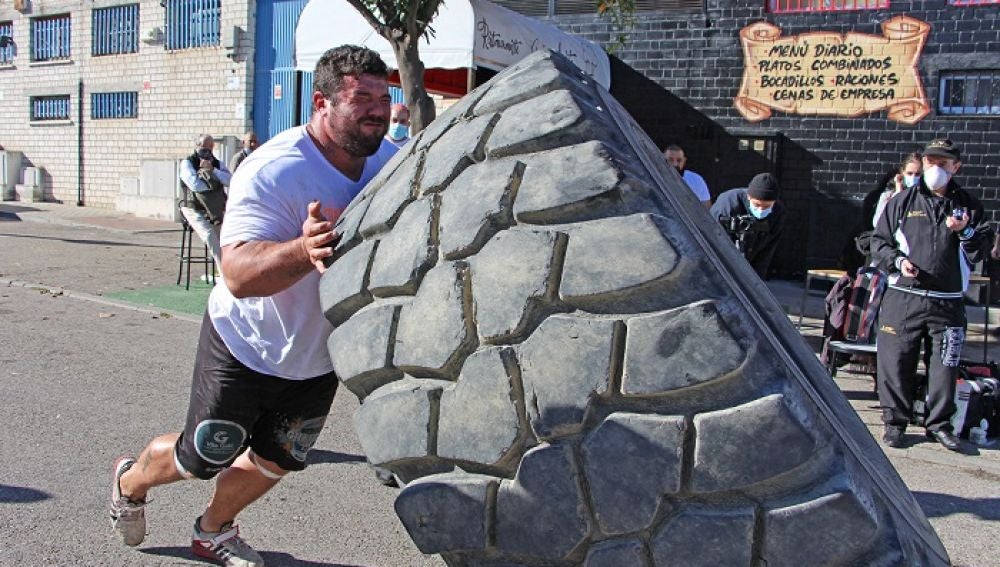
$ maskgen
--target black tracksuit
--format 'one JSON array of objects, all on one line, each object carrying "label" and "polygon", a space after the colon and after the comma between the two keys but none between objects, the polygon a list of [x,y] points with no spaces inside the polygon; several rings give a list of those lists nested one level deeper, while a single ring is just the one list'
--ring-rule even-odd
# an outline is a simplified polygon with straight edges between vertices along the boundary
[{"label": "black tracksuit", "polygon": [[[932,343],[928,378],[926,427],[928,431],[939,430],[951,431],[950,419],[955,410],[954,395],[958,364],[965,335],[966,320],[963,293],[966,288],[971,265],[982,260],[990,246],[992,231],[984,221],[984,211],[980,202],[951,179],[942,198],[923,185],[899,193],[889,201],[872,237],[872,255],[880,268],[890,274],[890,286],[886,291],[881,306],[877,341],[878,391],[884,423],[905,427],[912,415],[915,375],[922,338],[929,335]],[[953,210],[961,207],[967,210],[972,233],[965,238],[947,228],[946,220]],[[903,277],[895,262],[902,257],[906,258],[920,271],[915,278]]]}]

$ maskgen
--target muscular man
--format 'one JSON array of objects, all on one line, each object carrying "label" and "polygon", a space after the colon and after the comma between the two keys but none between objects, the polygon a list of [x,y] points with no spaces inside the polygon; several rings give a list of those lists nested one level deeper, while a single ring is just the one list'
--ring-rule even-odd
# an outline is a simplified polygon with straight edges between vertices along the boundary
[{"label": "muscular man", "polygon": [[961,447],[953,432],[950,420],[955,410],[954,397],[957,370],[965,337],[966,319],[963,295],[968,285],[971,265],[983,259],[991,239],[990,228],[983,222],[984,210],[980,202],[957,184],[953,178],[961,166],[960,149],[951,140],[937,139],[928,144],[923,153],[923,176],[918,186],[903,191],[888,201],[872,238],[872,254],[879,267],[890,274],[888,287],[881,304],[877,342],[878,390],[884,425],[883,441],[890,447],[903,447],[903,433],[912,416],[915,378],[920,346],[926,336],[932,344],[928,370],[927,413],[924,423],[927,436],[950,450],[960,451]]},{"label": "muscular man", "polygon": [[222,232],[224,286],[213,288],[198,345],[185,430],[153,438],[136,459],[124,456],[115,463],[110,512],[113,524],[127,546],[140,545],[146,533],[145,508],[150,488],[185,479],[216,479],[214,495],[194,525],[192,547],[195,554],[232,566],[263,566],[263,559],[242,539],[234,523],[236,516],[289,472],[304,470],[307,454],[324,426],[337,386],[326,344],[332,328],[320,311],[318,280],[337,238],[332,228],[340,213],[397,149],[384,141],[389,116],[388,69],[376,53],[353,45],[328,50],[316,65],[312,99],[313,113],[308,125],[283,131],[244,160],[230,193],[229,208]]}]

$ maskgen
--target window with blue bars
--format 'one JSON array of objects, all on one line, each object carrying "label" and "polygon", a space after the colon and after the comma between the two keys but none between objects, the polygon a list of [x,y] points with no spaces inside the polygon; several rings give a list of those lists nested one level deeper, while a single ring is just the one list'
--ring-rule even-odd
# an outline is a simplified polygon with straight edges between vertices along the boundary
[{"label": "window with blue bars", "polygon": [[1000,115],[1000,70],[967,70],[965,71],[946,71],[941,74],[940,82],[938,108],[939,113],[943,115],[983,115],[996,116]]},{"label": "window with blue bars", "polygon": [[97,56],[132,53],[138,52],[139,4],[134,4],[97,9],[92,11],[92,55]]},{"label": "window with blue bars", "polygon": [[53,96],[43,96],[31,97],[30,120],[35,121],[70,120],[70,95],[55,95]]},{"label": "window with blue bars", "polygon": [[220,19],[221,13],[221,0],[166,0],[166,36],[165,49],[174,50],[220,45],[221,33]]},{"label": "window with blue bars", "polygon": [[14,56],[13,31],[13,23],[9,21],[0,22],[0,65],[9,64],[13,62]]},{"label": "window with blue bars", "polygon": [[69,14],[55,16],[32,18],[30,25],[31,49],[31,61],[45,61],[68,60],[71,54],[71,18]]},{"label": "window with blue bars", "polygon": [[96,120],[107,119],[136,118],[138,113],[138,92],[106,92],[104,93],[92,93],[91,98],[91,118]]}]

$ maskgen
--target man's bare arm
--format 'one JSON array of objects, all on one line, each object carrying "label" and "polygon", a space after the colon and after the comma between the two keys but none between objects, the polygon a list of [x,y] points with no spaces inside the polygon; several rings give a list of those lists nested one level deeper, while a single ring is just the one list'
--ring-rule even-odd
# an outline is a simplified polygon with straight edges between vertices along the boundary
[{"label": "man's bare arm", "polygon": [[324,271],[323,260],[332,255],[332,245],[335,241],[335,234],[332,230],[333,222],[325,219],[319,211],[319,202],[309,204],[309,216],[302,227],[303,235],[287,242],[257,241],[239,242],[222,247],[222,269],[224,281],[232,294],[237,298],[269,296],[287,289],[313,270]]}]

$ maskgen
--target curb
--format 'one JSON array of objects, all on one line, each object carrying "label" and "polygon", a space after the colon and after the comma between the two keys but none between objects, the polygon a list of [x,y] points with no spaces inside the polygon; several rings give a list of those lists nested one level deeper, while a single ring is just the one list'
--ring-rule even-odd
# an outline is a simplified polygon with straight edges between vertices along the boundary
[{"label": "curb", "polygon": [[45,291],[53,294],[134,311],[156,315],[166,315],[172,318],[200,324],[203,317],[166,309],[159,309],[133,303],[111,299],[91,294],[69,290],[62,288],[29,282],[0,278],[0,287],[17,287]]}]

